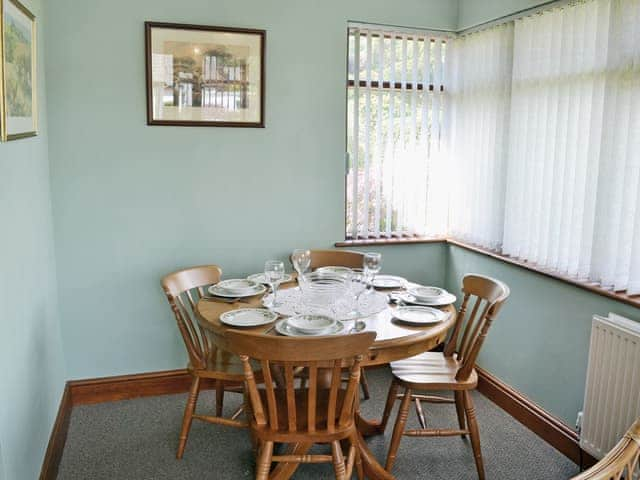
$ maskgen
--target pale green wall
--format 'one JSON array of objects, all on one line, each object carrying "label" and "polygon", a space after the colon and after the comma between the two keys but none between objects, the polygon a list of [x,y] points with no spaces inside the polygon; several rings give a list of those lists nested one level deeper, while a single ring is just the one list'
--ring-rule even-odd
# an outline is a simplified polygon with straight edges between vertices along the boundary
[{"label": "pale green wall", "polygon": [[464,273],[479,273],[495,277],[507,283],[511,289],[511,296],[492,327],[478,361],[479,365],[522,392],[528,397],[570,425],[575,423],[577,412],[582,409],[592,315],[597,314],[606,316],[610,311],[640,321],[640,310],[560,281],[454,246],[449,245],[446,286],[450,291],[459,291]]},{"label": "pale green wall", "polygon": [[[347,19],[445,29],[463,27],[539,3],[526,0],[460,1],[459,13],[457,2],[406,0],[392,4],[384,0],[362,0],[343,2],[228,0],[212,3],[205,0],[172,3],[166,0],[83,2],[59,0],[49,13],[51,28],[47,37],[48,96],[56,250],[65,355],[70,379],[183,367],[184,351],[157,282],[164,273],[188,265],[215,261],[224,267],[226,278],[259,270],[267,257],[284,258],[295,246],[325,247],[342,238],[343,224],[345,30]],[[515,292],[491,334],[480,363],[571,424],[581,403],[591,314],[615,311],[638,317],[634,310],[583,291],[459,249],[442,245],[382,246],[386,269],[426,283],[445,284],[455,291],[462,273],[470,271],[492,274],[509,282]],[[266,129],[149,127],[145,126],[143,22],[147,20],[254,27],[267,29]],[[545,375],[552,367],[559,375]],[[548,339],[551,325],[557,333]],[[568,344],[573,355],[566,358]]]},{"label": "pale green wall", "polygon": [[[360,0],[356,1],[242,0],[207,1],[131,0],[91,1],[58,0],[50,13],[47,58],[56,249],[65,353],[70,378],[78,378],[184,367],[184,353],[158,283],[162,275],[180,267],[209,262],[219,262],[228,277],[259,271],[268,257],[285,257],[295,246],[326,247],[343,238],[343,183],[344,179],[346,26],[349,19],[412,26],[456,28],[457,3],[437,0]],[[147,20],[262,28],[267,30],[266,75],[266,129],[146,127],[143,22]],[[385,249],[389,269],[401,265],[418,280],[443,278],[442,247],[425,245]]]},{"label": "pale green wall", "polygon": [[463,29],[507,15],[524,9],[531,8],[546,2],[546,0],[459,0],[458,22],[457,23],[458,29]]},{"label": "pale green wall", "polygon": [[38,78],[38,92],[40,111],[40,133],[38,137],[0,144],[0,223],[2,227],[0,235],[0,366],[0,443],[2,449],[0,463],[0,478],[19,480],[37,478],[53,420],[55,416],[66,377],[62,355],[57,299],[49,173],[45,92],[46,83],[43,52],[44,31],[48,25],[44,18],[42,1],[35,0],[25,2],[38,18],[39,47]]}]

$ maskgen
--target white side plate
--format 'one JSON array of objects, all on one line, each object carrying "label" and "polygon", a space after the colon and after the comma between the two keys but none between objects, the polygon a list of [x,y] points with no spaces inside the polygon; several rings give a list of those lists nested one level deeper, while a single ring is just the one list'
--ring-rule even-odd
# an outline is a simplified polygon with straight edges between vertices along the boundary
[{"label": "white side plate", "polygon": [[250,327],[268,324],[274,321],[278,318],[277,314],[266,309],[252,308],[243,308],[225,312],[220,317],[220,322],[230,326],[241,327]]}]

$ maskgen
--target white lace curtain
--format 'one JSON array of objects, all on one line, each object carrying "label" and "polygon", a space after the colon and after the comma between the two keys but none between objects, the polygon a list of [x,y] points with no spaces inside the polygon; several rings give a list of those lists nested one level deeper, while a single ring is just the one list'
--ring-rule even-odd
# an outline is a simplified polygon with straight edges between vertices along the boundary
[{"label": "white lace curtain", "polygon": [[517,20],[513,26],[508,25],[457,39],[451,46],[452,68],[452,146],[457,188],[451,205],[450,230],[452,235],[577,279],[597,282],[605,287],[640,294],[640,0],[590,0]]}]

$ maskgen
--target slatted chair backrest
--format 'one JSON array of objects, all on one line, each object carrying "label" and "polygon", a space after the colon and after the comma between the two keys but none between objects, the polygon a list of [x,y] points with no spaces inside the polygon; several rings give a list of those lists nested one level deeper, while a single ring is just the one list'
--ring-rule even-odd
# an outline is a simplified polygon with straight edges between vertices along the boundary
[{"label": "slatted chair backrest", "polygon": [[321,267],[330,266],[340,266],[352,268],[363,268],[364,253],[346,250],[311,250],[311,262],[310,269],[314,270]]},{"label": "slatted chair backrest", "polygon": [[629,429],[624,436],[613,448],[610,452],[591,468],[572,478],[572,480],[618,480],[623,479],[628,480],[640,478],[640,417]]},{"label": "slatted chair backrest", "polygon": [[[332,433],[337,429],[350,425],[354,416],[354,404],[358,390],[361,359],[376,338],[375,331],[341,336],[309,338],[294,338],[271,336],[235,331],[227,332],[228,348],[240,356],[244,366],[245,380],[254,418],[257,425],[265,426],[274,431],[279,431],[279,419],[287,418],[287,431],[293,433],[314,433],[323,432]],[[298,431],[296,400],[296,387],[294,373],[298,373],[306,369],[308,381],[306,404],[307,408],[307,431]],[[331,379],[325,411],[319,411],[318,394],[321,387],[319,379],[319,369],[331,369]],[[250,359],[260,362],[264,380],[266,407],[263,403],[250,364]],[[341,386],[341,372],[346,366],[350,369],[349,380],[343,392],[343,400],[340,412],[338,399]],[[273,370],[283,372],[282,384],[274,385]],[[284,395],[286,399],[286,411],[279,407],[276,397]],[[317,420],[326,416],[326,425],[317,425]]]},{"label": "slatted chair backrest", "polygon": [[207,358],[211,351],[211,347],[203,329],[195,318],[195,307],[200,298],[205,295],[205,287],[219,282],[222,272],[221,268],[215,265],[207,265],[193,267],[171,273],[162,278],[161,285],[174,314],[193,368],[205,368]]},{"label": "slatted chair backrest", "polygon": [[[446,356],[457,355],[457,359],[461,362],[461,366],[457,373],[456,379],[464,381],[471,375],[478,355],[490,327],[498,312],[508,297],[510,292],[509,288],[502,282],[485,276],[474,274],[468,274],[463,279],[462,291],[464,295],[462,303],[457,315],[455,326],[444,350]],[[473,306],[468,315],[466,314],[472,302]]]}]

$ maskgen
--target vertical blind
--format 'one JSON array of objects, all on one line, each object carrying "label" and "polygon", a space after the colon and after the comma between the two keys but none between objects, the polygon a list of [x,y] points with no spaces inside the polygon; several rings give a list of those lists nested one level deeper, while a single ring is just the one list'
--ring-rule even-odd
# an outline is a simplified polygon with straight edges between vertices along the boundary
[{"label": "vertical blind", "polygon": [[528,16],[487,30],[446,40],[420,35],[365,29],[349,30],[348,144],[350,160],[347,178],[347,238],[442,234],[494,250],[546,270],[632,295],[640,294],[640,0],[583,0]]},{"label": "vertical blind", "polygon": [[363,238],[445,234],[447,221],[447,197],[443,179],[446,174],[446,166],[442,146],[445,100],[443,89],[443,71],[446,46],[444,39],[413,32],[407,33],[376,29],[349,28],[348,86],[348,155],[346,223],[347,238]]},{"label": "vertical blind", "polygon": [[451,166],[451,201],[449,234],[461,240],[498,250],[502,242],[505,178],[501,174],[506,168],[508,149],[508,133],[513,41],[513,24],[506,24],[484,31],[457,38],[451,44],[447,65],[449,79],[451,132],[450,138]]},{"label": "vertical blind", "polygon": [[[453,164],[457,166],[458,197],[452,205],[451,235],[579,280],[595,282],[606,288],[625,290],[632,295],[640,293],[640,79],[640,0],[589,0],[516,20],[513,25],[460,38],[451,44],[450,58],[458,59],[451,65],[453,118],[452,123]],[[495,54],[503,49],[512,49],[512,57]],[[503,206],[492,201],[504,190]],[[482,57],[475,69],[469,66],[477,54]],[[474,98],[475,89],[481,90],[483,85],[490,87]]]}]

